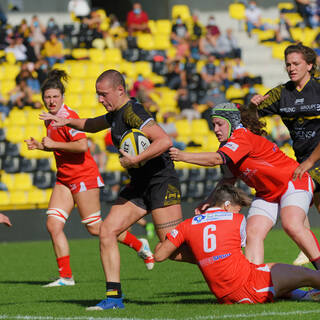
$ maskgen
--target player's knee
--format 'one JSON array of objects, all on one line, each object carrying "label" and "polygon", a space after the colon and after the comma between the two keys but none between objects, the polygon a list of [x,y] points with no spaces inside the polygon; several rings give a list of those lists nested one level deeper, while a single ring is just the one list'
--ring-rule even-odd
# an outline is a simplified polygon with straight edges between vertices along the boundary
[{"label": "player's knee", "polygon": [[290,236],[292,237],[296,235],[297,235],[303,231],[304,227],[303,225],[299,225],[291,222],[282,222],[282,226],[284,231]]},{"label": "player's knee", "polygon": [[64,210],[57,208],[49,208],[46,213],[48,218],[46,224],[48,232],[52,234],[60,232],[64,227],[65,222],[68,218],[68,214]]},{"label": "player's knee", "polygon": [[81,223],[85,225],[89,233],[94,236],[98,236],[99,235],[100,227],[102,221],[101,216],[101,212],[100,210],[96,212],[81,220]]}]

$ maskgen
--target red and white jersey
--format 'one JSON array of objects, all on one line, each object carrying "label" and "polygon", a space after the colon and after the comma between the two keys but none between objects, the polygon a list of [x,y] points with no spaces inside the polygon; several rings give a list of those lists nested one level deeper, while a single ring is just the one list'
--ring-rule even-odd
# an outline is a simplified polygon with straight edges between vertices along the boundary
[{"label": "red and white jersey", "polygon": [[[97,165],[88,149],[86,152],[80,153],[75,153],[63,151],[54,151],[57,169],[57,178],[63,183],[67,184],[80,182],[84,180],[84,178],[95,177],[100,176]],[[86,138],[85,133],[66,126],[60,127],[53,127],[51,124],[52,121],[44,121],[47,128],[47,136],[55,141],[62,142],[71,142]],[[63,105],[58,112],[57,116],[65,118],[79,118],[77,113],[65,105]]]},{"label": "red and white jersey", "polygon": [[167,238],[177,247],[185,243],[189,246],[193,253],[201,271],[211,291],[217,298],[221,298],[229,294],[244,285],[248,279],[250,273],[251,263],[246,259],[241,250],[241,246],[245,245],[246,235],[245,231],[246,223],[244,215],[227,212],[219,208],[209,208],[205,213],[186,220],[180,224],[167,235]]},{"label": "red and white jersey", "polygon": [[265,138],[255,134],[245,128],[242,127],[235,130],[227,141],[218,151],[228,156],[233,161],[226,164],[234,176],[240,178],[249,186],[256,190],[256,196],[271,202],[278,202],[279,198],[286,190],[288,186],[288,182],[292,179],[293,173],[298,166],[298,162],[287,156],[280,150],[276,144],[271,142]]}]

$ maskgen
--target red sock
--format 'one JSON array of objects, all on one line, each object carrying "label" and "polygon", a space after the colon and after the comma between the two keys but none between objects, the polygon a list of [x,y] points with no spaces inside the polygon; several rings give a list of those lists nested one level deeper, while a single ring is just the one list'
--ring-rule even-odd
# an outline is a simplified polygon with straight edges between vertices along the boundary
[{"label": "red sock", "polygon": [[59,270],[60,277],[67,278],[71,278],[72,276],[72,272],[70,266],[70,255],[58,258],[57,257],[57,262]]},{"label": "red sock", "polygon": [[136,251],[138,252],[141,249],[142,245],[141,241],[134,236],[134,235],[127,231],[126,236],[122,243],[132,248]]}]

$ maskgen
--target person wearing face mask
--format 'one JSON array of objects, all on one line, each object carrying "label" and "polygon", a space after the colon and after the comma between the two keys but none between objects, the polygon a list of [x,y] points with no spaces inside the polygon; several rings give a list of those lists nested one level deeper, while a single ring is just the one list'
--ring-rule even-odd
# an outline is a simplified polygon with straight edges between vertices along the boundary
[{"label": "person wearing face mask", "polygon": [[55,20],[52,16],[48,21],[45,33],[45,36],[47,40],[50,39],[51,34],[58,34],[60,33],[60,29]]},{"label": "person wearing face mask", "polygon": [[212,36],[218,37],[221,33],[219,28],[216,23],[214,16],[210,16],[208,20],[208,22],[206,26],[207,33],[208,33]]},{"label": "person wearing face mask", "polygon": [[[313,196],[313,183],[310,174],[305,172],[299,180],[293,180],[293,174],[299,163],[286,155],[273,143],[261,135],[266,134],[256,115],[252,110],[242,106],[238,108],[234,103],[223,103],[211,109],[211,116],[215,134],[221,144],[219,149],[215,152],[207,152],[197,153],[183,152],[175,148],[170,149],[171,160],[180,161],[205,166],[211,166],[222,165],[224,175],[218,184],[227,183],[234,184],[236,180],[240,179],[250,187],[255,189],[256,194],[248,213],[246,230],[247,234],[247,240],[245,254],[248,260],[255,264],[262,264],[264,260],[264,240],[268,233],[275,224],[279,213],[283,229],[308,257],[316,269],[320,271],[320,249],[318,241],[312,231],[303,225]],[[212,194],[196,208],[196,213],[201,213],[207,209],[212,199]]]},{"label": "person wearing face mask", "polygon": [[171,40],[172,44],[178,46],[178,45],[183,43],[184,40],[188,40],[190,37],[186,24],[183,21],[180,16],[178,16],[175,22],[172,26],[171,35]]},{"label": "person wearing face mask", "polygon": [[148,26],[148,20],[149,20],[148,15],[144,10],[143,12],[142,8],[141,4],[137,2],[133,4],[133,9],[127,13],[127,28],[129,36],[132,36],[134,32],[140,31],[143,32],[149,33],[150,31],[149,27]]},{"label": "person wearing face mask", "polygon": [[263,30],[265,29],[263,25],[261,20],[262,16],[261,13],[261,9],[257,7],[256,1],[250,1],[248,6],[245,11],[245,19],[247,27],[247,32],[249,37],[251,37],[252,30],[256,28],[259,29]]}]

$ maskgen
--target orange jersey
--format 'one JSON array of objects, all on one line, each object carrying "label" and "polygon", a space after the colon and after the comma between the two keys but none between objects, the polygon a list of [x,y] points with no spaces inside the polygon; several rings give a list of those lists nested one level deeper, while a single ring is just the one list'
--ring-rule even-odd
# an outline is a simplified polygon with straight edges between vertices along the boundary
[{"label": "orange jersey", "polygon": [[271,202],[277,202],[282,194],[286,191],[289,180],[292,179],[293,173],[298,166],[298,162],[287,156],[273,143],[261,136],[255,134],[243,127],[235,130],[231,136],[223,146],[219,148],[218,153],[227,155],[232,161],[227,163],[227,165],[235,177],[241,178],[245,183],[256,190],[256,196]]},{"label": "orange jersey", "polygon": [[205,213],[186,220],[180,224],[167,235],[167,238],[177,247],[185,243],[189,246],[210,289],[215,296],[219,299],[235,291],[243,286],[248,280],[251,270],[251,263],[246,259],[241,250],[241,245],[245,243],[245,219],[243,215],[227,212],[219,208],[209,208]]},{"label": "orange jersey", "polygon": [[[54,151],[57,169],[57,177],[63,184],[78,183],[87,178],[98,177],[98,175],[101,179],[97,165],[88,149],[86,152],[80,153],[75,153],[63,151]],[[60,127],[53,127],[51,124],[52,121],[44,121],[47,128],[47,136],[55,141],[62,142],[71,142],[86,138],[86,134],[66,126]],[[75,112],[65,105],[63,105],[57,114],[57,116],[65,118],[79,118],[76,112]]]}]

